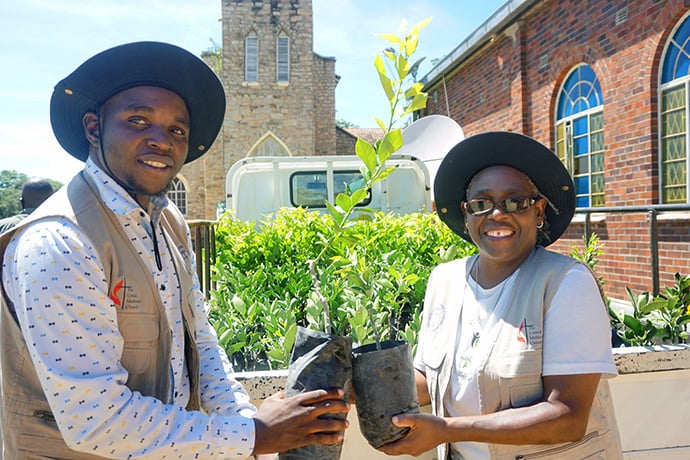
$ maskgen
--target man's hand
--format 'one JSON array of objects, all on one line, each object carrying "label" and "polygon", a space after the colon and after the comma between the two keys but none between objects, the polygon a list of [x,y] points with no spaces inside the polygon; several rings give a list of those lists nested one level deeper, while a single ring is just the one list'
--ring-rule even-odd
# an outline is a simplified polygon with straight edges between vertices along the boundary
[{"label": "man's hand", "polygon": [[[343,400],[344,392],[339,388],[329,390],[315,390],[286,398],[284,392],[280,392],[263,401],[254,417],[256,433],[254,455],[269,453],[281,452],[304,445],[317,444],[337,444],[343,440],[343,432],[349,423],[345,418],[351,405]],[[328,414],[342,414],[343,419],[327,418]]]}]

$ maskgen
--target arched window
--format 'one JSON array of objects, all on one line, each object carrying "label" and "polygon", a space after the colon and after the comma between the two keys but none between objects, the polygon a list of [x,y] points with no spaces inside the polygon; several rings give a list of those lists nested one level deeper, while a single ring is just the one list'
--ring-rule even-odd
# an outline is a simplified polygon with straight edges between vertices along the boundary
[{"label": "arched window", "polygon": [[662,58],[659,106],[660,111],[659,146],[660,195],[662,203],[688,203],[689,166],[688,141],[689,100],[690,64],[690,16],[686,16],[680,23],[668,42]]},{"label": "arched window", "polygon": [[577,207],[601,206],[605,205],[604,168],[603,103],[602,91],[597,76],[590,66],[583,64],[574,68],[565,80],[559,93],[556,108],[556,152],[573,176],[575,187]]},{"label": "arched window", "polygon": [[287,147],[282,141],[269,131],[262,136],[250,150],[247,156],[250,157],[260,157],[283,156],[291,156],[291,155]]},{"label": "arched window", "polygon": [[170,183],[167,188],[166,193],[169,199],[176,205],[183,215],[187,215],[187,198],[186,189],[183,183],[180,179],[176,177]]},{"label": "arched window", "polygon": [[289,82],[290,74],[290,38],[282,33],[277,37],[276,46],[276,67],[277,71],[276,78],[278,83],[285,83]]},{"label": "arched window", "polygon": [[259,56],[259,40],[255,32],[251,32],[245,39],[245,82],[258,82],[259,78],[258,72]]}]

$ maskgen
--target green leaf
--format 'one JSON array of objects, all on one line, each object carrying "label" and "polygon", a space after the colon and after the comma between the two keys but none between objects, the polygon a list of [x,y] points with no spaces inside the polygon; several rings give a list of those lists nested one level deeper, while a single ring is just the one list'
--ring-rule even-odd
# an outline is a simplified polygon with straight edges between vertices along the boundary
[{"label": "green leaf", "polygon": [[377,150],[379,164],[383,164],[391,155],[393,153],[399,149],[403,145],[402,133],[400,129],[394,129],[386,134],[379,145],[378,152]]},{"label": "green leaf", "polygon": [[405,55],[409,56],[415,53],[416,50],[418,45],[418,38],[417,34],[412,33],[407,36],[409,37],[405,42]]},{"label": "green leaf", "polygon": [[357,138],[355,149],[357,156],[361,159],[369,173],[373,173],[376,169],[377,165],[377,159],[376,152],[373,146],[368,142],[360,138]]},{"label": "green leaf", "polygon": [[378,177],[378,180],[382,180],[388,177],[391,173],[397,169],[399,165],[394,165],[396,166],[393,166],[381,171]]},{"label": "green leaf", "polygon": [[354,206],[358,205],[366,199],[368,195],[368,192],[366,188],[362,188],[355,191],[352,195],[352,203],[354,203]]},{"label": "green leaf", "polygon": [[336,225],[341,226],[345,217],[345,214],[339,210],[328,201],[325,202],[325,203],[328,210]]},{"label": "green leaf", "polygon": [[418,36],[421,29],[425,27],[431,22],[432,18],[433,17],[429,17],[413,25],[410,30],[410,35],[414,36]]},{"label": "green leaf", "polygon": [[413,84],[412,84],[405,93],[405,97],[408,98],[412,98],[420,94],[425,94],[422,90],[424,86],[421,82],[417,82]]},{"label": "green leaf", "polygon": [[389,61],[394,62],[395,62],[397,56],[394,50],[390,49],[386,49],[382,51],[384,55]]},{"label": "green leaf", "polygon": [[390,33],[384,33],[380,34],[375,34],[379,37],[382,38],[392,44],[398,45],[403,42],[402,41],[397,35]]},{"label": "green leaf", "polygon": [[396,62],[396,68],[398,75],[398,79],[401,81],[405,80],[408,75],[410,67],[408,60],[402,55],[398,55]]},{"label": "green leaf", "polygon": [[416,96],[415,96],[412,102],[406,107],[405,112],[409,113],[425,108],[427,103],[428,96],[425,92]]},{"label": "green leaf", "polygon": [[354,207],[353,205],[353,201],[350,196],[344,193],[341,193],[336,196],[336,204],[347,213],[348,212]]},{"label": "green leaf", "polygon": [[384,62],[382,58],[377,55],[375,59],[375,66],[378,72],[379,77],[381,85],[389,102],[392,104],[396,97],[395,92],[393,88],[393,82],[387,75]]},{"label": "green leaf", "polygon": [[246,315],[247,310],[247,306],[245,302],[239,297],[237,295],[233,295],[231,302],[233,309],[237,312],[242,316]]}]

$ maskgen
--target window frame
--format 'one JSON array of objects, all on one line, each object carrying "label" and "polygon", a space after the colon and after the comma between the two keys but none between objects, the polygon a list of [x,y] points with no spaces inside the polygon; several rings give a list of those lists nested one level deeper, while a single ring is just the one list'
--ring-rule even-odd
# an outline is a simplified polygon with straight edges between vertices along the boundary
[{"label": "window frame", "polygon": [[[662,204],[690,204],[690,57],[686,54],[690,52],[690,12],[688,12],[676,23],[664,45],[659,64],[657,92],[658,128],[658,149],[657,153],[658,169],[658,201]],[[683,139],[684,145],[684,158],[673,160],[679,163],[685,162],[685,183],[678,186],[683,188],[684,199],[674,200],[667,200],[665,192],[678,185],[665,182],[665,166],[667,162],[665,158],[665,151],[666,141],[674,136]],[[666,136],[665,128],[666,117],[670,112],[683,110],[682,115],[684,119],[681,124],[685,132],[680,131]],[[664,109],[665,96],[672,91],[682,87],[685,93],[683,102],[683,106],[669,110]],[[685,34],[678,41],[676,35],[685,30]],[[672,65],[671,75],[667,76],[668,64]],[[678,77],[679,70],[687,69]]]},{"label": "window frame", "polygon": [[[566,167],[575,183],[576,207],[595,207],[605,206],[606,200],[604,129],[603,117],[604,107],[603,93],[600,86],[598,76],[592,67],[586,63],[580,63],[571,69],[558,90],[555,107],[554,122],[556,146],[556,154]],[[590,91],[596,91],[596,101],[600,103],[592,107],[589,101],[589,97],[585,98],[588,108],[572,112],[567,116],[559,112],[566,112],[560,98],[569,96],[572,91],[585,82],[590,86]],[[593,76],[594,80],[578,79],[573,82],[569,81],[574,74],[583,68],[587,67]],[[587,139],[587,151],[576,156],[574,141],[583,138]],[[579,135],[574,135],[574,125],[585,118],[587,126],[585,131]],[[578,171],[576,175],[576,163],[578,159],[585,159],[587,166],[586,172]],[[592,129],[592,120],[596,115],[602,118],[599,128]],[[601,168],[594,171],[595,159],[597,155],[602,155]],[[602,177],[601,190],[593,191],[597,176]],[[595,150],[596,145],[593,140],[597,137],[601,137],[601,148]],[[578,179],[586,178],[586,191],[583,191]],[[572,99],[572,108],[580,98]],[[586,206],[582,206],[581,199],[586,199]],[[572,83],[571,87],[565,88],[568,83]]]},{"label": "window frame", "polygon": [[[314,209],[325,209],[329,194],[328,186],[329,180],[327,170],[313,170],[309,171],[298,171],[289,175],[289,198],[292,206]],[[345,191],[345,182],[338,182],[338,176],[347,176],[358,177],[359,179],[346,183],[349,187],[362,179],[361,171],[355,170],[332,170],[334,187],[333,197]],[[308,185],[303,188],[296,184],[296,180],[300,178],[311,179],[315,189],[322,189],[322,192],[316,192],[323,196],[323,200],[300,201],[298,195],[300,191],[309,189]],[[371,190],[369,191],[366,198],[356,207],[365,207],[371,204],[372,198]]]},{"label": "window frame", "polygon": [[246,37],[245,40],[245,82],[252,83],[257,83],[259,80],[259,38],[253,34]]},{"label": "window frame", "polygon": [[[276,81],[279,83],[289,83],[290,79],[290,40],[288,36],[280,35],[276,39]],[[281,41],[285,42],[281,45]]]},{"label": "window frame", "polygon": [[178,177],[174,177],[171,181],[166,188],[166,195],[170,201],[174,203],[183,215],[187,216],[187,200],[188,196],[186,187],[183,181]]}]

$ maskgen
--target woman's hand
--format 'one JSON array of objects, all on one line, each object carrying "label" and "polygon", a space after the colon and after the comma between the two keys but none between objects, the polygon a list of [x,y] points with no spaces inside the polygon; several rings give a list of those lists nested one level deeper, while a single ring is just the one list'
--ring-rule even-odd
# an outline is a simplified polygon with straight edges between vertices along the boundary
[{"label": "woman's hand", "polygon": [[443,438],[443,434],[446,428],[446,423],[445,419],[429,414],[422,413],[418,414],[401,414],[393,417],[393,424],[399,427],[409,427],[410,430],[407,435],[401,439],[383,446],[378,449],[388,455],[399,455],[406,454],[418,456],[434,448],[438,445],[445,442]]}]

